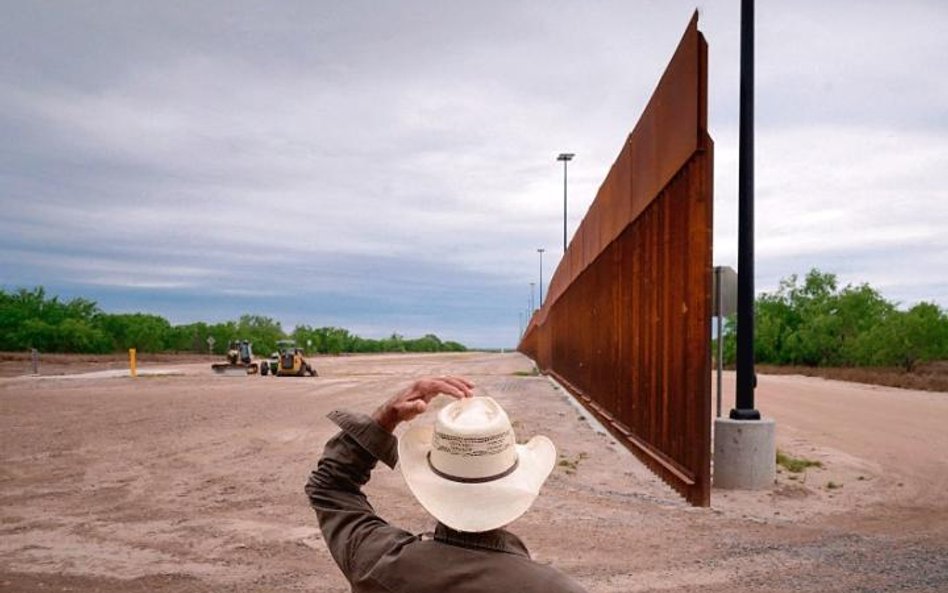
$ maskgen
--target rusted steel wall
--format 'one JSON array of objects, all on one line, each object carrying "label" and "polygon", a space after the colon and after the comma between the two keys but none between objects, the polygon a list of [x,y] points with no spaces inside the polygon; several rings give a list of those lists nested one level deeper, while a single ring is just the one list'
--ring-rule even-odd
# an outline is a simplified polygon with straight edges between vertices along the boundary
[{"label": "rusted steel wall", "polygon": [[710,500],[710,347],[712,215],[712,142],[707,133],[707,47],[694,16],[640,119],[626,141],[552,278],[546,302],[531,320],[519,348],[573,392],[639,458],[694,505],[707,506]]}]

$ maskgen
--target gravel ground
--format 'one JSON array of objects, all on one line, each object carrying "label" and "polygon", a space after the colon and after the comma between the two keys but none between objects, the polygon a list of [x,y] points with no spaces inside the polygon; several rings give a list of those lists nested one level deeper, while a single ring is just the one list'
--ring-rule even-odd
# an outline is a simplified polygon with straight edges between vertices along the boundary
[{"label": "gravel ground", "polygon": [[[345,591],[349,589],[328,555],[301,489],[333,427],[323,416],[337,406],[367,412],[400,385],[423,374],[464,374],[508,408],[519,437],[548,434],[565,462],[556,468],[533,509],[511,526],[540,562],[553,563],[594,592],[621,591],[737,592],[780,591],[948,591],[948,507],[944,425],[948,427],[948,395],[861,386],[799,377],[761,377],[760,408],[778,420],[778,446],[791,453],[822,461],[825,467],[798,474],[781,473],[773,492],[714,492],[710,509],[690,508],[588,420],[544,377],[517,376],[532,364],[518,354],[470,354],[342,357],[316,360],[319,378],[225,377],[213,375],[207,364],[160,365],[173,374],[138,377],[15,377],[0,379],[0,591]],[[398,472],[377,470],[367,491],[382,517],[416,532],[430,530],[432,522],[411,499]]]}]

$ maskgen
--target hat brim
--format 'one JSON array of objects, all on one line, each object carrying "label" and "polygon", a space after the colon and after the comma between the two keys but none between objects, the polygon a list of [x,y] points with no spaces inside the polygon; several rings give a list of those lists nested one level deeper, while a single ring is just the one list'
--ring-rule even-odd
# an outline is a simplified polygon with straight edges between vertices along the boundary
[{"label": "hat brim", "polygon": [[552,441],[544,436],[536,436],[524,445],[516,445],[519,461],[517,468],[507,476],[486,483],[466,483],[456,482],[436,475],[428,465],[427,455],[431,448],[433,427],[428,426],[409,429],[399,440],[398,449],[401,472],[411,492],[425,509],[438,520],[457,531],[480,532],[496,529],[512,522],[528,510],[538,495],[541,487],[555,465],[556,451]]}]

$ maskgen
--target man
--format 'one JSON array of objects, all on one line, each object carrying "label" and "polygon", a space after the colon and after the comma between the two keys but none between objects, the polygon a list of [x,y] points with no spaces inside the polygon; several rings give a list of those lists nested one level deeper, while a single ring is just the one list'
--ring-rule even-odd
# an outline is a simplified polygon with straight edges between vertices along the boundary
[{"label": "man", "polygon": [[[458,376],[418,380],[380,406],[371,417],[334,410],[328,417],[342,429],[327,443],[323,455],[305,487],[329,550],[355,592],[417,593],[438,592],[583,593],[581,586],[553,568],[532,562],[524,544],[514,535],[501,528],[527,511],[556,462],[555,449],[547,437],[537,436],[525,445],[517,444],[507,415],[491,397],[473,397],[473,383]],[[412,534],[389,524],[378,516],[361,491],[378,459],[393,469],[400,458],[403,476],[416,498],[438,521],[433,537]],[[396,426],[423,413],[432,399],[441,393],[457,399],[439,411],[434,427],[413,427],[398,441],[392,433]]]}]

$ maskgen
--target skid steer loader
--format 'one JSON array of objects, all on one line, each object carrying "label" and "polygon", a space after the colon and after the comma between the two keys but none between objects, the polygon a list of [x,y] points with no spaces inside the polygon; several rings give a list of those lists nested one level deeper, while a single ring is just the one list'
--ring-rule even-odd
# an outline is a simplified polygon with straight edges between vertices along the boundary
[{"label": "skid steer loader", "polygon": [[316,370],[304,359],[302,350],[296,346],[292,340],[282,340],[277,342],[279,352],[272,355],[269,361],[265,361],[260,368],[261,375],[271,374],[275,376],[303,376],[308,375],[312,377],[318,376]]}]

